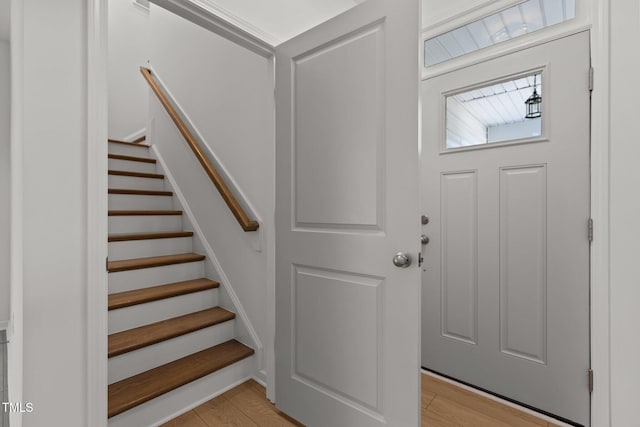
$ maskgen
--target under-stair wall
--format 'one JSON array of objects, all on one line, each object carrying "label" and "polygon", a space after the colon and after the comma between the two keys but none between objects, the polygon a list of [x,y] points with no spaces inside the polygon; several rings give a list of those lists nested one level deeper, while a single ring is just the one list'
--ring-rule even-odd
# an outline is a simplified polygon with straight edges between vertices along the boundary
[{"label": "under-stair wall", "polygon": [[[266,307],[274,304],[267,289],[273,284],[273,266],[274,166],[274,111],[272,62],[152,4],[151,9],[151,67],[207,147],[207,151],[213,152],[230,180],[230,186],[238,188],[256,215],[261,227],[255,232],[244,232],[154,94],[150,93],[149,107],[150,113],[148,142],[160,155],[200,227],[204,239],[213,252],[246,313],[259,341],[258,356],[271,340]],[[260,358],[261,380],[266,380],[264,360]]]}]

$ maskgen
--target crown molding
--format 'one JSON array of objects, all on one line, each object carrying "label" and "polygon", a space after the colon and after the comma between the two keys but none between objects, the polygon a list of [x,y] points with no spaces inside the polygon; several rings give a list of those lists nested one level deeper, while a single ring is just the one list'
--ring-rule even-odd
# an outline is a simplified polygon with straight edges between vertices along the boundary
[{"label": "crown molding", "polygon": [[274,55],[275,46],[280,43],[277,39],[216,5],[210,0],[149,0],[151,2],[219,35],[264,57],[270,58]]},{"label": "crown molding", "polygon": [[221,6],[214,0],[186,0],[207,10],[231,24],[264,41],[273,46],[277,46],[284,41],[282,38],[264,30],[256,25],[252,24]]}]

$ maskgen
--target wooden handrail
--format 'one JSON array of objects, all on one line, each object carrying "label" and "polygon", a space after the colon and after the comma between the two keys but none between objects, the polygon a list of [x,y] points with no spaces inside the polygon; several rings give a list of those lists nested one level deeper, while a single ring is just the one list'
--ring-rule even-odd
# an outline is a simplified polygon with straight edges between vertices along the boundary
[{"label": "wooden handrail", "polygon": [[215,186],[244,231],[255,231],[259,228],[259,224],[256,220],[251,220],[246,213],[211,162],[205,154],[204,150],[194,137],[184,122],[152,76],[150,68],[140,67],[140,71],[178,128],[185,140],[192,150],[207,174]]}]

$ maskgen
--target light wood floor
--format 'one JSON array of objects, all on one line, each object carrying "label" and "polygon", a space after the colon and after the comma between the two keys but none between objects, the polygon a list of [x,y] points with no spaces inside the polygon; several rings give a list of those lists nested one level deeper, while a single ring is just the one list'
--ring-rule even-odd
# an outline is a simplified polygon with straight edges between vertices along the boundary
[{"label": "light wood floor", "polygon": [[258,426],[275,427],[303,426],[285,415],[266,399],[266,390],[255,381],[251,380],[205,403],[162,426],[163,427],[254,427]]},{"label": "light wood floor", "polygon": [[[422,374],[422,426],[435,427],[557,427],[553,424],[517,410],[435,378]],[[303,426],[278,410],[266,399],[265,390],[261,385],[251,380],[231,390],[163,425],[162,427],[218,427],[222,426],[235,427],[276,427]]]},{"label": "light wood floor", "polygon": [[556,427],[556,424],[551,423],[477,394],[455,386],[439,379],[422,374],[422,426],[435,427]]}]

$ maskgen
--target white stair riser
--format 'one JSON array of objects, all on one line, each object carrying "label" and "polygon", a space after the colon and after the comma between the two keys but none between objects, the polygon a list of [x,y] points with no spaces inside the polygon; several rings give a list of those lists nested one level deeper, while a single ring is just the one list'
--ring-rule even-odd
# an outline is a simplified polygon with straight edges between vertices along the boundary
[{"label": "white stair riser", "polygon": [[108,372],[108,380],[110,384],[137,374],[154,368],[232,339],[234,332],[234,321],[232,320],[159,343],[109,359]]},{"label": "white stair riser", "polygon": [[217,289],[209,290],[165,299],[115,310],[109,311],[108,324],[109,334],[131,329],[168,319],[211,308],[218,305],[218,293]]},{"label": "white stair riser", "polygon": [[109,294],[145,288],[153,286],[172,283],[200,278],[204,278],[204,261],[186,263],[134,270],[109,273],[108,277],[109,289]]},{"label": "white stair riser", "polygon": [[157,168],[155,163],[142,162],[136,161],[125,160],[117,159],[113,159],[109,158],[108,161],[108,168],[111,170],[119,170],[140,172],[149,173],[156,173]]},{"label": "white stair riser", "polygon": [[136,258],[168,255],[192,252],[193,242],[192,237],[157,239],[110,242],[108,246],[108,256],[111,261]]},{"label": "white stair riser", "polygon": [[111,154],[116,154],[132,156],[139,157],[143,157],[150,158],[151,156],[150,149],[146,146],[142,145],[138,146],[133,146],[126,144],[121,144],[117,143],[109,142],[108,147],[108,152]]},{"label": "white stair riser", "polygon": [[169,210],[173,209],[173,200],[172,196],[146,195],[114,194],[109,194],[108,199],[108,205],[110,210]]},{"label": "white stair riser", "polygon": [[125,234],[134,233],[157,232],[174,231],[182,229],[182,218],[178,215],[150,215],[130,216],[110,216],[108,220],[108,230],[109,234]]},{"label": "white stair riser", "polygon": [[164,179],[147,178],[113,175],[108,175],[108,184],[109,188],[124,189],[156,190],[164,190]]},{"label": "white stair riser", "polygon": [[157,426],[174,418],[197,405],[205,402],[227,390],[230,385],[235,385],[254,376],[257,369],[256,355],[254,355],[200,379],[161,396],[112,418],[108,422],[108,427],[142,427]]}]

